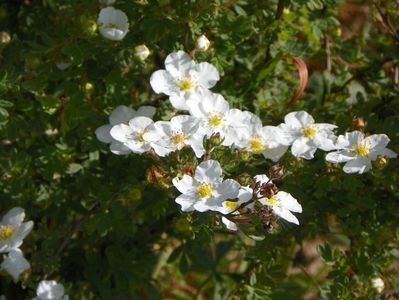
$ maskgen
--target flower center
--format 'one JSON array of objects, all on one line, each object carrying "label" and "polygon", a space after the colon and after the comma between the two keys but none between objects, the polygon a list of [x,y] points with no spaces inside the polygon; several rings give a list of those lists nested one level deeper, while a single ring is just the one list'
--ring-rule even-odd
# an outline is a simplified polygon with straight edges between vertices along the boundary
[{"label": "flower center", "polygon": [[103,28],[112,29],[119,29],[119,26],[117,24],[111,23],[106,23],[108,24],[103,24]]},{"label": "flower center", "polygon": [[194,86],[194,85],[190,78],[184,78],[178,81],[179,90],[180,89],[182,91],[187,91],[191,90]]},{"label": "flower center", "polygon": [[364,145],[360,144],[353,146],[353,149],[357,155],[361,156],[365,156],[369,154],[369,149]]},{"label": "flower center", "polygon": [[303,133],[305,136],[311,138],[309,137],[314,137],[316,134],[316,130],[314,128],[310,127],[306,127],[303,129]]},{"label": "flower center", "polygon": [[249,147],[252,152],[258,153],[262,152],[265,148],[265,146],[261,141],[259,137],[255,137],[249,141]]},{"label": "flower center", "polygon": [[176,133],[172,135],[172,143],[175,145],[179,145],[184,144],[184,143],[186,139],[185,135],[182,133]]},{"label": "flower center", "polygon": [[135,135],[135,139],[139,142],[144,143],[144,139],[143,136],[146,130],[144,130],[137,132]]},{"label": "flower center", "polygon": [[222,116],[220,115],[212,115],[214,116],[210,117],[208,123],[212,126],[217,127],[221,125],[222,121]]},{"label": "flower center", "polygon": [[270,206],[275,206],[277,204],[278,200],[277,196],[275,195],[270,198],[265,198],[266,203]]},{"label": "flower center", "polygon": [[10,225],[1,225],[0,228],[0,240],[6,240],[10,239],[13,235],[15,231],[15,229]]},{"label": "flower center", "polygon": [[196,190],[197,195],[201,198],[208,198],[212,195],[213,189],[212,185],[208,183],[203,183],[199,184]]},{"label": "flower center", "polygon": [[230,210],[233,211],[237,209],[239,207],[238,202],[234,201],[226,200],[223,203],[225,206],[226,207]]}]

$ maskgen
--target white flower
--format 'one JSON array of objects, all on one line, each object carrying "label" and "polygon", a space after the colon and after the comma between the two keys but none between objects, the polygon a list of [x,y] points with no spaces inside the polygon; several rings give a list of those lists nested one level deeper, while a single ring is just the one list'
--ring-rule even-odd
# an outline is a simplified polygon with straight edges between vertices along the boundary
[{"label": "white flower", "polygon": [[110,149],[112,153],[119,155],[125,155],[130,153],[132,149],[130,149],[122,143],[117,141],[111,136],[110,132],[113,126],[121,124],[128,124],[130,120],[136,117],[141,116],[152,118],[155,113],[155,108],[151,106],[141,106],[136,112],[135,110],[123,105],[122,105],[115,108],[112,112],[109,117],[109,123],[111,124],[104,125],[96,129],[95,133],[98,140],[104,143],[110,144]]},{"label": "white flower", "polygon": [[150,51],[146,45],[139,45],[134,48],[134,55],[139,59],[143,61],[150,55]]},{"label": "white flower", "polygon": [[18,207],[14,207],[3,217],[0,223],[0,253],[5,253],[18,248],[22,245],[24,238],[29,234],[33,227],[33,221],[23,222],[25,215],[24,209]]},{"label": "white flower", "polygon": [[336,143],[336,147],[338,151],[327,153],[326,160],[333,163],[338,163],[345,162],[343,169],[345,173],[357,173],[361,174],[367,172],[371,167],[371,161],[375,160],[380,156],[384,156],[390,158],[396,158],[396,153],[386,147],[390,140],[385,134],[376,134],[366,137],[365,137],[363,133],[359,131],[353,131],[339,136]]},{"label": "white flower", "polygon": [[285,132],[285,144],[288,145],[292,144],[291,151],[294,156],[306,159],[312,159],[315,153],[318,148],[327,151],[335,149],[334,143],[336,139],[333,131],[337,126],[331,124],[321,123],[314,123],[313,117],[304,111],[292,112],[286,115],[284,119],[286,122],[277,126]]},{"label": "white flower", "polygon": [[115,3],[117,1],[115,0],[100,0],[101,3],[108,6],[109,5],[111,5]]},{"label": "white flower", "polygon": [[39,284],[37,289],[36,291],[37,297],[31,300],[67,300],[70,298],[66,295],[64,295],[65,292],[62,284],[58,284],[57,282],[53,280],[49,281],[45,280],[42,280]]},{"label": "white flower", "polygon": [[99,30],[102,35],[106,38],[114,41],[118,41],[123,39],[127,33],[129,29],[128,17],[124,12],[118,9],[114,9],[113,7],[108,7],[101,9],[101,10],[97,20],[99,24]]},{"label": "white flower", "polygon": [[382,293],[385,287],[384,281],[380,277],[376,277],[376,278],[371,279],[371,284],[374,289],[379,293]]},{"label": "white flower", "polygon": [[[270,207],[277,216],[284,219],[289,222],[299,225],[299,222],[295,215],[290,212],[295,212],[300,213],[302,212],[302,208],[298,201],[294,198],[287,192],[280,191],[269,199],[265,197],[257,200],[262,204]],[[257,182],[264,183],[271,182],[266,175],[256,175],[255,178]]]},{"label": "white flower", "polygon": [[160,70],[156,71],[151,75],[150,82],[153,89],[156,93],[163,93],[170,96],[170,102],[174,108],[184,110],[188,110],[186,102],[193,94],[213,87],[219,80],[219,73],[215,67],[210,63],[204,62],[197,64],[191,59],[189,55],[182,51],[178,51],[168,55],[165,61],[165,66],[166,70]]},{"label": "white flower", "polygon": [[205,35],[202,35],[198,37],[196,41],[196,49],[200,51],[207,51],[210,45],[210,41],[208,39]]},{"label": "white flower", "polygon": [[175,187],[182,193],[175,201],[181,206],[182,211],[186,212],[196,210],[202,212],[210,210],[222,212],[226,210],[222,203],[227,199],[235,199],[238,195],[240,187],[239,183],[232,179],[222,180],[222,170],[219,162],[212,160],[207,160],[197,166],[194,177],[192,177],[184,174],[182,179],[175,177],[172,182]]},{"label": "white flower", "polygon": [[0,295],[0,300],[6,300],[6,299],[5,295]]},{"label": "white flower", "polygon": [[151,146],[158,155],[163,157],[174,151],[179,150],[186,146],[189,146],[193,149],[196,156],[200,157],[204,154],[205,150],[204,151],[202,136],[198,134],[199,120],[194,117],[186,115],[174,116],[170,121],[158,121],[153,124],[148,126],[146,131],[143,135],[143,140],[150,142]]},{"label": "white flower", "polygon": [[113,126],[110,132],[111,136],[117,141],[122,143],[125,147],[129,148],[132,152],[137,153],[143,153],[149,151],[151,148],[150,143],[143,138],[143,136],[146,131],[148,126],[154,123],[153,120],[147,117],[135,117],[129,121],[128,125],[123,123]]},{"label": "white flower", "polygon": [[30,268],[30,266],[29,262],[25,259],[21,250],[19,249],[14,249],[9,252],[7,257],[4,260],[0,266],[0,270],[4,270],[12,276],[14,280],[17,280],[20,275],[21,274]]},{"label": "white flower", "polygon": [[[248,187],[241,187],[238,194],[238,199],[237,201],[233,201],[229,199],[222,202],[223,208],[219,211],[225,215],[230,214],[235,215],[239,215],[240,213],[238,210],[243,203],[245,203],[249,202],[252,198],[252,190]],[[229,218],[221,216],[223,217],[221,219],[227,229],[234,231],[237,231],[237,225]],[[251,209],[253,209],[254,204],[252,203],[249,204],[242,209],[245,211]]]},{"label": "white flower", "polygon": [[267,159],[270,159],[275,162],[278,161],[288,148],[288,146],[284,145],[285,141],[285,135],[283,131],[278,127],[270,126],[263,126],[259,118],[252,118],[245,130],[242,130],[240,136],[239,134],[239,139],[236,143],[237,147],[245,150],[252,153],[261,154]]}]

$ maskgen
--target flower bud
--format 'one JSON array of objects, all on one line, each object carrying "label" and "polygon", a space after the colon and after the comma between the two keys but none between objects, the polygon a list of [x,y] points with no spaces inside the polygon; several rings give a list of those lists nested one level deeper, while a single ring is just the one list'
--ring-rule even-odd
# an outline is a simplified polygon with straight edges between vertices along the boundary
[{"label": "flower bud", "polygon": [[342,33],[342,31],[340,27],[338,27],[335,32],[335,34],[337,37],[341,37]]},{"label": "flower bud", "polygon": [[248,161],[250,159],[251,155],[252,154],[248,151],[239,151],[238,154],[239,159],[244,161]]},{"label": "flower bud", "polygon": [[362,117],[358,117],[353,120],[353,124],[352,124],[354,129],[362,130],[363,129],[367,126],[367,122],[365,121],[364,120]]},{"label": "flower bud", "polygon": [[85,92],[89,94],[91,94],[94,90],[94,85],[92,83],[88,82],[86,84],[85,82],[84,88]]},{"label": "flower bud", "polygon": [[383,280],[379,277],[374,277],[376,278],[371,279],[371,284],[374,289],[379,293],[383,293],[382,292],[384,289],[385,285]]},{"label": "flower bud", "polygon": [[146,172],[146,178],[149,183],[158,184],[167,188],[168,186],[169,185],[164,182],[165,181],[166,173],[160,166],[152,165]]},{"label": "flower bud", "polygon": [[11,38],[9,34],[7,32],[3,31],[1,32],[0,33],[0,42],[2,46],[4,46],[10,43],[11,42]]},{"label": "flower bud", "polygon": [[212,135],[209,140],[209,144],[211,147],[215,147],[220,146],[223,141],[223,139],[221,137],[219,133],[216,133]]},{"label": "flower bud", "polygon": [[290,13],[290,9],[288,8],[284,8],[283,11],[284,16],[285,15],[289,15]]},{"label": "flower bud", "polygon": [[201,36],[197,38],[196,43],[196,49],[199,51],[207,51],[210,45],[210,41],[208,39],[205,35],[201,35]]},{"label": "flower bud", "polygon": [[247,173],[243,173],[241,174],[237,177],[237,181],[241,184],[239,185],[246,186],[250,185],[253,179],[252,176],[251,176]]},{"label": "flower bud", "polygon": [[84,19],[82,22],[82,28],[84,32],[85,33],[89,35],[96,33],[97,29],[98,26],[96,21],[88,19]]},{"label": "flower bud", "polygon": [[129,192],[129,197],[133,202],[137,202],[137,203],[141,202],[142,197],[142,193],[140,188],[138,187],[133,187]]},{"label": "flower bud", "polygon": [[384,169],[387,165],[388,163],[388,159],[384,156],[378,156],[374,163],[375,163],[376,168],[380,169],[380,170]]},{"label": "flower bud", "polygon": [[269,169],[269,175],[270,179],[275,180],[281,179],[283,178],[285,174],[284,173],[284,167],[278,164],[273,166]]},{"label": "flower bud", "polygon": [[150,55],[150,51],[147,46],[143,44],[144,45],[139,45],[134,48],[134,54],[139,60],[143,61]]}]

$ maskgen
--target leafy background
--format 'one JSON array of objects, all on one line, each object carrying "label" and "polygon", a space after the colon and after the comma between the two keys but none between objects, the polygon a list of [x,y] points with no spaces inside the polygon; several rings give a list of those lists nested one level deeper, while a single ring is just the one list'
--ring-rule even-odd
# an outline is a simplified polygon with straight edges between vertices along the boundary
[{"label": "leafy background", "polygon": [[[391,139],[390,148],[399,153],[399,102],[398,1],[287,0],[145,1],[117,0],[115,5],[129,16],[130,30],[122,42],[111,42],[92,30],[101,6],[96,0],[26,0],[22,1],[5,1],[0,4],[0,29],[11,34],[11,43],[2,43],[0,62],[0,169],[0,210],[3,214],[16,205],[26,209],[27,217],[35,222],[35,228],[21,247],[33,268],[15,284],[8,275],[0,278],[0,290],[10,299],[27,299],[33,297],[40,279],[54,279],[63,284],[72,299],[399,299],[399,273],[398,163],[394,160],[387,165],[382,162],[366,175],[347,175],[339,167],[326,163],[321,152],[311,161],[303,161],[286,154],[281,161],[289,175],[278,185],[298,198],[304,209],[299,227],[283,223],[262,241],[255,242],[244,234],[227,232],[212,215],[184,214],[174,202],[176,191],[170,186],[169,177],[179,172],[180,165],[170,170],[161,169],[151,157],[134,155],[124,157],[112,155],[94,136],[95,129],[107,122],[107,114],[120,103],[136,107],[150,103],[158,108],[157,119],[168,119],[175,114],[165,97],[152,92],[148,82],[152,72],[163,67],[164,57],[173,50],[182,49],[188,52],[194,49],[196,37],[204,33],[213,43],[206,53],[196,53],[196,60],[213,62],[223,76],[213,91],[222,93],[233,107],[254,111],[266,124],[277,125],[288,111],[307,110],[319,122],[330,122],[339,125],[339,133],[362,127],[357,117],[361,117],[368,123],[364,130],[369,133],[386,133]],[[234,153],[217,153],[232,178],[244,170],[253,175],[266,172],[271,163],[259,157],[236,157]],[[296,69],[288,56],[300,57],[306,62],[311,77],[304,94],[291,108],[286,106],[299,84]],[[144,43],[153,51],[145,63],[135,58],[133,48]],[[381,295],[370,286],[373,277],[383,277],[386,287]],[[71,66],[62,72],[55,66],[60,61],[72,62]]]}]

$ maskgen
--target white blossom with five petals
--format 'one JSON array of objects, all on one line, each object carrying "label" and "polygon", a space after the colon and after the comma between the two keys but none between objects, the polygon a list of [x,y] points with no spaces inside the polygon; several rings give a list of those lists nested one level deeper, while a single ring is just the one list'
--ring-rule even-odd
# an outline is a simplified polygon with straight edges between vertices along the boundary
[{"label": "white blossom with five petals", "polygon": [[3,217],[0,223],[0,253],[6,253],[18,248],[22,245],[24,239],[31,231],[33,227],[33,221],[23,222],[25,215],[25,210],[19,207],[14,207]]},{"label": "white blossom with five petals", "polygon": [[143,139],[149,143],[156,153],[159,156],[163,157],[174,151],[179,150],[187,146],[191,147],[197,157],[200,157],[204,154],[205,150],[203,146],[203,141],[202,137],[198,132],[199,124],[199,120],[194,117],[186,115],[174,116],[170,121],[158,121],[148,126],[145,133],[143,135]]},{"label": "white blossom with five petals", "polygon": [[333,163],[345,163],[343,169],[345,173],[357,173],[361,174],[366,172],[371,169],[372,166],[371,161],[375,160],[380,156],[391,158],[395,158],[397,154],[391,150],[386,148],[386,147],[390,140],[386,134],[375,134],[365,137],[363,133],[359,131],[353,131],[339,136],[336,143],[336,147],[338,151],[327,153],[326,160]]},{"label": "white blossom with five petals", "polygon": [[306,159],[312,159],[317,149],[328,151],[335,149],[335,145],[336,137],[333,131],[337,126],[325,123],[316,123],[311,115],[304,111],[300,111],[296,112],[292,112],[286,115],[284,119],[285,123],[279,125],[278,127],[283,130],[285,137],[285,145],[291,145],[291,151],[294,156]]},{"label": "white blossom with five petals", "polygon": [[[262,204],[271,208],[276,215],[283,219],[289,222],[294,224],[299,225],[299,222],[297,218],[292,212],[301,213],[302,211],[302,206],[298,202],[292,195],[288,193],[283,191],[279,191],[278,193],[269,198],[265,197],[259,199],[258,201]],[[256,175],[254,179],[258,182],[263,183],[272,182],[267,176],[263,174],[264,175]]]},{"label": "white blossom with five petals", "polygon": [[175,177],[172,182],[175,187],[183,194],[179,196],[175,200],[181,207],[182,211],[186,212],[195,210],[201,212],[210,211],[218,211],[224,213],[226,210],[222,203],[228,199],[234,199],[238,196],[240,188],[240,184],[232,179],[222,180],[222,169],[218,161],[212,160],[207,160],[198,165],[195,171],[195,175],[192,177],[184,174],[182,178]]},{"label": "white blossom with five petals", "polygon": [[111,130],[114,126],[122,124],[128,124],[130,120],[136,117],[141,116],[152,118],[156,111],[155,107],[149,106],[144,106],[140,107],[137,111],[124,105],[120,105],[113,110],[109,117],[109,124],[104,125],[96,129],[95,133],[98,140],[104,143],[110,144],[110,151],[115,154],[120,155],[125,155],[130,153],[131,149],[126,146],[123,142],[120,142],[114,139],[110,133]]},{"label": "white blossom with five petals", "polygon": [[206,62],[202,62],[198,64],[195,63],[188,54],[182,51],[177,51],[168,55],[165,61],[165,70],[160,70],[156,71],[151,75],[150,82],[153,89],[157,94],[162,93],[168,95],[171,103],[174,108],[182,110],[187,110],[189,109],[186,102],[191,97],[197,93],[212,88],[220,78],[219,73],[215,67],[211,64]]},{"label": "white blossom with five petals", "polygon": [[123,123],[113,126],[110,132],[111,136],[117,141],[121,143],[126,147],[130,149],[134,153],[143,153],[149,151],[151,147],[150,143],[144,139],[143,135],[147,130],[148,126],[152,125],[154,123],[153,120],[147,117],[135,117],[129,121],[128,125]]}]

